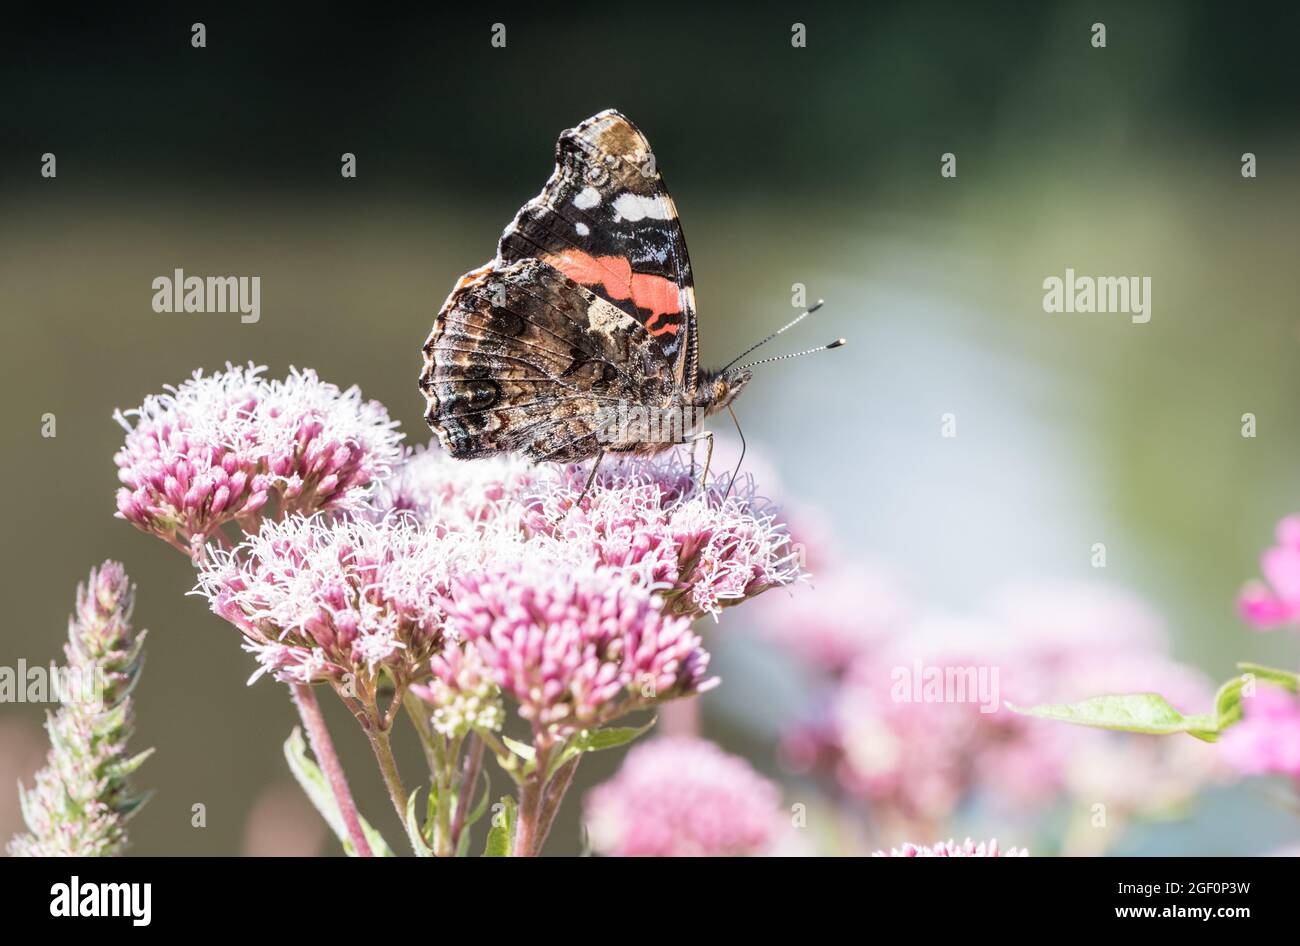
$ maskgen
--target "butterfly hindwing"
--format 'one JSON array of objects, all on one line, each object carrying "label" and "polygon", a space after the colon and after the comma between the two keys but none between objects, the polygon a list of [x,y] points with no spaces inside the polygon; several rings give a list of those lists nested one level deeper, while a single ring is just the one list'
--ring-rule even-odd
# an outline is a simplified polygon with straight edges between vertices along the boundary
[{"label": "butterfly hindwing", "polygon": [[668,365],[659,353],[655,339],[635,319],[549,265],[537,259],[524,259],[499,268],[495,261],[462,277],[440,311],[424,348],[425,364],[420,383],[427,400],[426,419],[450,454],[463,459],[519,450],[535,460],[571,461],[595,455],[602,410],[663,399],[671,387]]},{"label": "butterfly hindwing", "polygon": [[523,207],[504,232],[497,251],[501,264],[531,258],[542,260],[634,318],[650,334],[679,386],[693,390],[698,369],[694,288],[684,237],[675,208],[645,137],[625,116],[609,109],[562,133],[556,146],[556,168],[541,193]]}]

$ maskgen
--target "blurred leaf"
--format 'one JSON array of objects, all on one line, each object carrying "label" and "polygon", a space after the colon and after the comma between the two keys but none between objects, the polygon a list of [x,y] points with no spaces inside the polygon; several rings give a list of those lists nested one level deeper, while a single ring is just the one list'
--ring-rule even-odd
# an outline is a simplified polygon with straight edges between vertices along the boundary
[{"label": "blurred leaf", "polygon": [[507,857],[511,855],[514,836],[516,809],[515,800],[511,795],[502,796],[501,802],[503,806],[499,819],[494,815],[491,831],[488,836],[483,857]]},{"label": "blurred leaf", "polygon": [[1007,702],[1008,708],[1019,714],[1097,728],[1160,735],[1185,733],[1208,742],[1216,741],[1223,732],[1243,718],[1242,693],[1248,676],[1284,687],[1292,692],[1300,691],[1300,673],[1248,663],[1239,663],[1244,673],[1225,682],[1217,691],[1213,713],[1183,716],[1162,697],[1155,693],[1101,696],[1070,704],[1045,704],[1023,709]]},{"label": "blurred leaf", "polygon": [[502,740],[509,749],[521,758],[527,761],[532,761],[535,757],[535,751],[532,747],[528,745],[503,735]]},{"label": "blurred leaf", "polygon": [[1185,733],[1207,741],[1215,741],[1219,731],[1218,720],[1209,714],[1183,716],[1157,693],[1100,696],[1070,704],[1044,704],[1028,708],[1021,708],[1008,703],[1008,708],[1023,715],[1093,727],[1121,731],[1161,735]]},{"label": "blurred leaf", "polygon": [[490,779],[486,768],[481,768],[479,781],[483,783],[483,788],[478,801],[473,808],[467,815],[462,825],[456,851],[454,856],[459,857],[467,856],[471,837],[470,827],[482,818],[483,814],[487,811],[491,788]]},{"label": "blurred leaf", "polygon": [[[409,841],[417,857],[433,857],[433,850],[425,840],[416,811],[419,789],[415,789],[410,794],[407,800],[406,808],[405,825]],[[430,805],[434,804],[432,789],[430,795]]]},{"label": "blurred leaf", "polygon": [[[284,745],[284,753],[291,771],[300,786],[342,844],[349,856],[356,856],[356,852],[325,776],[316,763],[307,754],[307,748],[300,727],[295,726]],[[375,856],[389,857],[394,856],[392,850],[380,834],[358,815],[362,830]]]},{"label": "blurred leaf", "polygon": [[613,727],[595,730],[584,730],[578,733],[571,739],[562,752],[558,753],[547,774],[548,781],[562,765],[583,753],[601,751],[626,745],[649,730],[658,721],[656,717],[640,727]]},{"label": "blurred leaf", "polygon": [[1245,674],[1250,674],[1260,680],[1281,686],[1293,693],[1300,692],[1300,673],[1244,662],[1237,665]]},{"label": "blurred leaf", "polygon": [[467,816],[463,826],[467,828],[480,820],[487,809],[490,793],[490,779],[486,767],[480,769],[480,779],[483,783],[483,791],[479,801]]}]

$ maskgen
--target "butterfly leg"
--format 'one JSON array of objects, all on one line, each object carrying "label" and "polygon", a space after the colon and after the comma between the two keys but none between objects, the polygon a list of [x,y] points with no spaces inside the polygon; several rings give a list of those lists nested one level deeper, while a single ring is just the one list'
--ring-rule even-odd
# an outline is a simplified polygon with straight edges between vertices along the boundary
[{"label": "butterfly leg", "polygon": [[593,484],[604,456],[604,450],[599,448],[582,491],[574,502],[561,516],[559,522],[563,522],[571,510],[579,505],[589,491]]},{"label": "butterfly leg", "polygon": [[713,434],[709,431],[704,431],[692,436],[689,441],[691,458],[691,478],[694,479],[695,463],[695,444],[699,441],[703,440],[707,441],[707,445],[704,466],[698,484],[700,491],[704,491],[711,463],[714,444]]}]

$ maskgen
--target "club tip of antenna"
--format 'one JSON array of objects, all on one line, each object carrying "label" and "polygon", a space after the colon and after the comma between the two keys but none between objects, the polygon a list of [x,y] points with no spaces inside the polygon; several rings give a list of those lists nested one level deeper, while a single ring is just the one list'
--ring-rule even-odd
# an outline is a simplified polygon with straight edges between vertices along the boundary
[{"label": "club tip of antenna", "polygon": [[817,311],[819,309],[824,305],[824,299],[819,299],[816,303],[807,309],[807,312],[810,314]]},{"label": "club tip of antenna", "polygon": [[847,344],[846,338],[838,338],[826,346],[827,350],[841,347]]}]

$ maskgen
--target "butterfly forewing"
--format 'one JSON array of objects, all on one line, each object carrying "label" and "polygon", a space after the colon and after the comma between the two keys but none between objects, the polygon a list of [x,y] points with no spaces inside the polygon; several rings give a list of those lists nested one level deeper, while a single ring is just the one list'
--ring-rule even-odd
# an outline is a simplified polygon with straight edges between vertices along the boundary
[{"label": "butterfly forewing", "polygon": [[556,145],[556,169],[540,194],[521,209],[500,240],[497,259],[503,264],[532,257],[546,262],[637,320],[653,338],[679,387],[693,391],[698,373],[694,288],[685,241],[674,206],[647,140],[627,118],[609,109],[564,132]]}]

